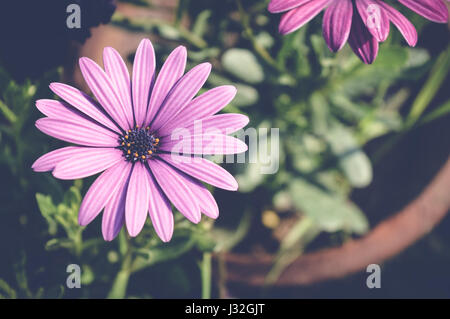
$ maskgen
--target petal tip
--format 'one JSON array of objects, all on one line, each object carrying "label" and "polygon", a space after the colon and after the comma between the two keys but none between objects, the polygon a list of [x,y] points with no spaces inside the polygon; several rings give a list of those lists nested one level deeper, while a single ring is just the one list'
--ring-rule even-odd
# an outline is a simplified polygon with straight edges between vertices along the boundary
[{"label": "petal tip", "polygon": [[230,95],[234,96],[233,97],[234,99],[234,97],[237,93],[237,88],[233,85],[226,85],[223,87],[225,87],[230,91]]},{"label": "petal tip", "polygon": [[200,65],[202,65],[202,69],[203,68],[209,72],[210,72],[212,68],[212,64],[209,62],[205,62]]},{"label": "petal tip", "polygon": [[85,220],[85,217],[84,219],[80,213],[79,212],[78,221],[79,225],[82,226],[83,226],[83,227],[88,225],[90,221],[89,220]]},{"label": "petal tip", "polygon": [[83,57],[79,58],[79,64],[80,68],[82,71],[90,66],[97,63],[94,62],[94,61],[87,57]]},{"label": "petal tip", "polygon": [[55,94],[56,92],[54,91],[58,89],[58,87],[62,84],[58,82],[51,82],[49,85],[50,90],[52,90]]},{"label": "petal tip", "polygon": [[107,233],[103,233],[103,239],[108,242],[110,242],[114,240],[116,236],[112,235],[114,234]]},{"label": "petal tip", "polygon": [[130,229],[132,230],[128,229],[128,233],[130,237],[135,238],[139,233],[140,232],[132,229]]},{"label": "petal tip", "polygon": [[161,240],[162,241],[165,243],[171,242],[170,241],[172,237],[172,234],[166,234],[162,235],[164,234],[159,235],[158,233],[158,236]]},{"label": "petal tip", "polygon": [[250,118],[246,115],[242,115],[243,120],[242,122],[244,127],[248,125],[250,122]]},{"label": "petal tip", "polygon": [[37,167],[39,167],[38,162],[38,160],[37,160],[32,164],[31,169],[35,172],[40,172],[39,168]]}]

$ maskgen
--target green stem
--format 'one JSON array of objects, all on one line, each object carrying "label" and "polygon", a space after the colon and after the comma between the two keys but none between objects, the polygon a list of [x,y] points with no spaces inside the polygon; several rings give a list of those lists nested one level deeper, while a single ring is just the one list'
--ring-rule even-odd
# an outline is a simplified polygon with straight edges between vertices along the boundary
[{"label": "green stem", "polygon": [[246,36],[250,41],[255,51],[268,65],[272,67],[279,72],[283,72],[287,71],[281,67],[265,48],[259,45],[255,38],[252,30],[250,24],[249,17],[244,9],[240,0],[236,0],[236,1],[241,18],[241,22]]},{"label": "green stem", "polygon": [[411,129],[415,128],[418,123],[420,124],[421,117],[432,101],[435,95],[441,87],[445,80],[450,67],[450,48],[446,48],[448,49],[441,53],[432,68],[429,77],[422,88],[414,101],[410,111],[406,119],[401,131],[390,139],[376,152],[372,158],[373,162],[376,163],[402,139]]},{"label": "green stem", "polygon": [[125,298],[128,284],[131,273],[132,255],[132,250],[130,238],[127,235],[126,238],[127,248],[125,256],[123,260],[121,269],[118,273],[115,278],[111,289],[107,297],[109,299],[121,299]]},{"label": "green stem", "polygon": [[202,299],[210,299],[211,297],[211,253],[207,252],[203,252],[203,259],[201,265],[201,269],[202,289]]},{"label": "green stem", "polygon": [[80,259],[83,251],[83,245],[82,234],[82,230],[80,229],[76,234],[74,240],[74,244],[75,256],[79,259]]},{"label": "green stem", "polygon": [[404,130],[408,130],[417,123],[420,117],[425,111],[430,104],[435,95],[442,85],[445,80],[449,70],[450,66],[450,48],[446,48],[448,49],[441,53],[433,66],[429,77],[413,103],[411,110],[407,117],[405,126]]},{"label": "green stem", "polygon": [[131,272],[127,269],[123,269],[117,274],[112,287],[107,297],[109,299],[122,299],[124,298],[126,294],[126,290]]},{"label": "green stem", "polygon": [[17,121],[17,117],[14,113],[14,112],[10,110],[6,104],[2,101],[0,99],[0,110],[1,112],[9,122],[13,124],[14,123]]},{"label": "green stem", "polygon": [[280,249],[275,259],[274,264],[270,270],[265,280],[265,285],[266,287],[275,283],[286,268],[296,259],[301,256],[306,245],[317,236],[320,232],[315,222],[311,218],[304,216],[293,227],[285,237],[280,245]]}]

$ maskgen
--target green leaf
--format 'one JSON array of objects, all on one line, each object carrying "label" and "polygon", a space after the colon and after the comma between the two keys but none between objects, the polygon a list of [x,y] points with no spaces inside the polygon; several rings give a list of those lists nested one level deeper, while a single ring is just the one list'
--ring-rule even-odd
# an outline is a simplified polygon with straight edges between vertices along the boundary
[{"label": "green leaf", "polygon": [[85,264],[83,264],[82,267],[81,282],[83,285],[87,285],[91,284],[94,280],[95,278],[95,274],[91,267],[89,265]]},{"label": "green leaf", "polygon": [[161,24],[156,26],[162,36],[167,39],[172,40],[178,40],[181,36],[179,29],[176,28],[171,25],[165,24]]},{"label": "green leaf", "polygon": [[193,248],[196,243],[196,239],[192,237],[188,238],[183,238],[174,243],[174,239],[169,243],[161,247],[144,248],[137,250],[137,255],[132,267],[132,271],[135,272],[158,263],[174,259],[180,256],[188,251]]},{"label": "green leaf", "polygon": [[250,50],[236,48],[227,50],[222,57],[222,62],[224,69],[233,75],[240,79],[253,84],[261,83],[264,79],[264,72],[262,67],[255,56]]},{"label": "green leaf", "polygon": [[449,71],[450,65],[450,49],[448,49],[441,54],[435,63],[431,71],[430,75],[425,84],[419,93],[414,102],[411,109],[406,121],[406,128],[410,128],[417,122],[419,118],[429,105],[436,93],[444,82],[446,78]]},{"label": "green leaf", "polygon": [[10,285],[6,282],[4,280],[0,279],[0,291],[7,295],[4,297],[11,299],[15,299],[17,298],[17,294],[15,290],[10,287]]},{"label": "green leaf", "polygon": [[211,16],[212,13],[211,10],[205,10],[198,14],[198,15],[196,20],[192,28],[192,33],[198,36],[199,37],[203,37],[206,32],[208,28],[208,23],[207,25],[208,20]]},{"label": "green leaf", "polygon": [[81,203],[82,198],[80,192],[79,188],[75,187],[77,186],[73,186],[65,193],[64,198],[64,203],[66,206],[70,208],[77,214]]},{"label": "green leaf", "polygon": [[57,224],[53,217],[55,213],[56,215],[57,210],[56,206],[53,203],[51,196],[38,193],[36,195],[37,204],[42,215],[46,220],[48,224],[48,231],[50,235],[55,235],[57,231]]},{"label": "green leaf", "polygon": [[250,86],[243,84],[234,84],[237,90],[237,93],[235,97],[232,102],[232,104],[238,107],[245,107],[251,105],[253,105],[257,103],[259,99],[259,94],[257,90]]},{"label": "green leaf", "polygon": [[72,249],[74,246],[74,244],[72,240],[64,238],[53,238],[46,243],[45,248],[48,251],[52,251],[57,250],[61,248]]},{"label": "green leaf", "polygon": [[36,194],[36,198],[38,205],[38,206],[41,212],[44,216],[45,217],[55,213],[56,211],[56,207],[53,203],[51,196],[38,193]]},{"label": "green leaf", "polygon": [[298,178],[291,182],[289,189],[295,206],[303,213],[314,221],[322,231],[333,232],[343,230],[360,234],[365,233],[368,229],[368,222],[361,210],[356,205],[342,197],[325,191],[314,185],[302,179]]},{"label": "green leaf", "polygon": [[430,122],[441,117],[445,116],[450,113],[450,100],[448,101],[431,112],[424,117],[423,118],[420,124],[425,124]]},{"label": "green leaf", "polygon": [[265,48],[267,49],[271,48],[274,44],[274,40],[272,36],[268,33],[266,32],[262,32],[255,36],[255,40],[260,46]]},{"label": "green leaf", "polygon": [[371,162],[365,153],[361,149],[358,144],[351,131],[343,127],[335,126],[325,134],[325,139],[330,143],[331,150],[338,160],[339,166],[353,187],[366,187],[372,180],[373,175]]}]

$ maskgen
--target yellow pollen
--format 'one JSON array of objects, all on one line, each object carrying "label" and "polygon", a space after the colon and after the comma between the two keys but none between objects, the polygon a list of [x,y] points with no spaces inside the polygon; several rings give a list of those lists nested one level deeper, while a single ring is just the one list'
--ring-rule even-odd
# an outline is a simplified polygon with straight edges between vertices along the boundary
[{"label": "yellow pollen", "polygon": [[138,157],[139,154],[137,152],[133,154],[135,155],[133,156]]},{"label": "yellow pollen", "polygon": [[125,139],[128,139],[130,137],[127,135],[125,135]]},{"label": "yellow pollen", "polygon": [[131,133],[131,129],[130,130],[129,128],[128,133]]},{"label": "yellow pollen", "polygon": [[131,150],[129,150],[128,149],[127,154],[130,154],[131,152]]},{"label": "yellow pollen", "polygon": [[150,150],[148,150],[148,154],[152,154],[153,152]]},{"label": "yellow pollen", "polygon": [[125,142],[122,142],[122,146],[125,145]]},{"label": "yellow pollen", "polygon": [[130,147],[132,145],[129,143],[127,143],[127,147]]},{"label": "yellow pollen", "polygon": [[144,155],[141,156],[142,159],[146,159],[146,156]]}]

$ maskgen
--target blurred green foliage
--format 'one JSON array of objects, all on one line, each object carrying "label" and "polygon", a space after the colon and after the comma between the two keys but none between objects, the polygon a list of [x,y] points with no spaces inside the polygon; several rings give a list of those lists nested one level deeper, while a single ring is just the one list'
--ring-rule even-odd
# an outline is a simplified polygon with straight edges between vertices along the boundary
[{"label": "blurred green foliage", "polygon": [[[260,221],[263,211],[271,209],[283,219],[287,216],[294,217],[295,222],[280,240],[275,250],[277,261],[268,277],[268,284],[321,233],[342,233],[347,238],[364,234],[369,228],[366,216],[350,199],[351,190],[368,186],[373,178],[372,164],[375,159],[367,156],[363,146],[376,138],[391,133],[394,138],[380,150],[379,156],[386,153],[398,137],[417,126],[449,114],[449,101],[432,112],[425,112],[448,74],[450,55],[448,48],[438,56],[431,56],[424,48],[407,48],[395,30],[382,46],[376,62],[369,66],[362,64],[347,47],[337,54],[330,53],[321,35],[320,19],[316,19],[293,34],[283,37],[277,34],[278,17],[267,12],[267,1],[252,0],[240,1],[180,0],[174,21],[129,19],[116,12],[112,24],[134,32],[144,32],[155,37],[154,43],[160,65],[175,46],[183,44],[189,48],[188,68],[200,62],[211,61],[214,67],[206,87],[233,83],[238,89],[238,95],[224,111],[243,113],[251,118],[250,126],[256,128],[279,128],[280,138],[274,148],[279,147],[278,161],[280,165],[277,174],[261,175],[261,162],[228,165],[240,183],[240,194],[216,193],[219,204],[223,202],[219,226],[206,217],[199,225],[192,225],[177,212],[175,232],[171,242],[163,245],[149,224],[136,239],[131,239],[123,232],[111,243],[102,241],[98,220],[85,229],[77,224],[77,214],[82,197],[92,180],[65,182],[54,179],[50,174],[36,174],[31,171],[31,163],[39,156],[63,144],[38,132],[32,123],[40,116],[33,105],[37,98],[51,98],[47,85],[60,77],[60,71],[51,70],[39,81],[17,84],[0,68],[0,166],[2,177],[0,242],[4,255],[0,268],[0,296],[5,298],[76,297],[164,297],[211,296],[211,253],[221,254],[239,245],[245,247],[245,239],[257,236],[254,241],[265,241],[253,233],[252,226]],[[65,266],[75,262],[82,267],[82,289],[67,289]],[[151,1],[125,1],[143,7],[152,8]],[[412,92],[411,88],[419,81],[426,81],[420,92]],[[411,97],[417,96],[412,106],[405,104]],[[421,19],[418,27],[426,25]]]}]

